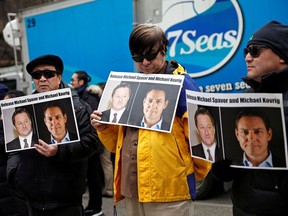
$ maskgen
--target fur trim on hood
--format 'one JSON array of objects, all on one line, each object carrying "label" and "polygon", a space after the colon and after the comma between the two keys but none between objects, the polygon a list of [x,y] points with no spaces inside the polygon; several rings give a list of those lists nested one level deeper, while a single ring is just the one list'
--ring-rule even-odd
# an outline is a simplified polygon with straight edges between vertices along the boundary
[{"label": "fur trim on hood", "polygon": [[91,93],[99,96],[100,98],[101,96],[103,92],[103,91],[100,86],[96,85],[92,85],[88,86],[86,90]]}]

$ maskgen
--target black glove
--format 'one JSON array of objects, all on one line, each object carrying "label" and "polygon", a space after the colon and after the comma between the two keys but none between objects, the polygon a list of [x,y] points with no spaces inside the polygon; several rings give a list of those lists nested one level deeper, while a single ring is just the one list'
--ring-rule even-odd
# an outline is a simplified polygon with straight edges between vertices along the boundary
[{"label": "black glove", "polygon": [[211,172],[214,177],[219,180],[224,181],[229,181],[233,180],[234,177],[233,168],[230,167],[230,166],[232,163],[232,161],[228,159],[223,160],[217,161],[212,164],[212,167]]}]

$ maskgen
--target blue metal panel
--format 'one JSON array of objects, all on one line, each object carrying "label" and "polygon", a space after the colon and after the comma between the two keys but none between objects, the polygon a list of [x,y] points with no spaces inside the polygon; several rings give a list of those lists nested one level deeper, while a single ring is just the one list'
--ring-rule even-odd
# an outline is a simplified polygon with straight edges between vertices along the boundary
[{"label": "blue metal panel", "polygon": [[42,13],[31,16],[26,16],[25,21],[28,47],[29,51],[29,59],[32,59],[40,55],[48,53],[59,55],[63,59],[65,67],[63,75],[63,80],[69,83],[72,75],[77,70],[85,70],[92,76],[92,83],[105,82],[111,70],[129,71],[133,71],[133,62],[131,58],[128,46],[129,35],[132,29],[133,15],[131,0],[98,0],[91,2]]}]

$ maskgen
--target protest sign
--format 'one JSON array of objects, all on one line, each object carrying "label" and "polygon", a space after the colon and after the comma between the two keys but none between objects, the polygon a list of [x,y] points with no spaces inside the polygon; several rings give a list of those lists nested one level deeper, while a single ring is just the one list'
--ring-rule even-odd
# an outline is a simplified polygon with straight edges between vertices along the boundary
[{"label": "protest sign", "polygon": [[108,124],[112,124],[125,125],[150,130],[154,130],[164,132],[171,132],[172,124],[173,122],[184,77],[180,75],[147,74],[116,72],[111,72],[108,79],[99,104],[99,109],[102,113],[102,117],[101,121]]},{"label": "protest sign", "polygon": [[[79,141],[79,135],[73,105],[72,94],[70,88],[66,88],[52,91],[14,98],[3,100],[0,103],[2,114],[4,129],[4,135],[6,151],[8,152],[33,148],[35,143],[39,143],[37,139],[41,139],[49,144],[61,144]],[[63,139],[60,141],[57,139],[63,135]]]},{"label": "protest sign", "polygon": [[[189,125],[189,133],[191,149],[191,156],[208,160],[208,153],[203,151],[202,156],[196,153],[202,145],[204,150],[211,149],[214,154],[220,150],[222,158],[231,160],[234,167],[261,169],[287,169],[287,142],[283,106],[282,94],[249,94],[245,93],[233,94],[215,94],[198,92],[186,91]],[[196,126],[194,116],[203,109],[208,110],[214,121],[215,137],[214,141],[210,142],[211,146],[205,145],[205,139],[210,136],[208,132],[209,127],[203,123],[201,126],[202,128]],[[206,133],[206,138],[199,139],[201,129]],[[216,144],[213,148],[211,143]]]}]

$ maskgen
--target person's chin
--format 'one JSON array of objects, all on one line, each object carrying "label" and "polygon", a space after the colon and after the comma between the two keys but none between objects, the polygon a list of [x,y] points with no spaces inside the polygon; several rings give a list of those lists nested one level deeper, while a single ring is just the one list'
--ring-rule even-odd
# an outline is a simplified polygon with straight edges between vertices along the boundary
[{"label": "person's chin", "polygon": [[38,88],[38,92],[45,92],[50,91],[50,88],[47,86],[41,86]]},{"label": "person's chin", "polygon": [[141,72],[145,74],[152,74],[156,72],[152,69],[154,68],[142,68]]},{"label": "person's chin", "polygon": [[143,74],[153,74],[153,72],[149,71],[142,71]]},{"label": "person's chin", "polygon": [[255,70],[248,70],[247,76],[249,79],[258,80],[259,78],[259,76],[253,71]]}]

